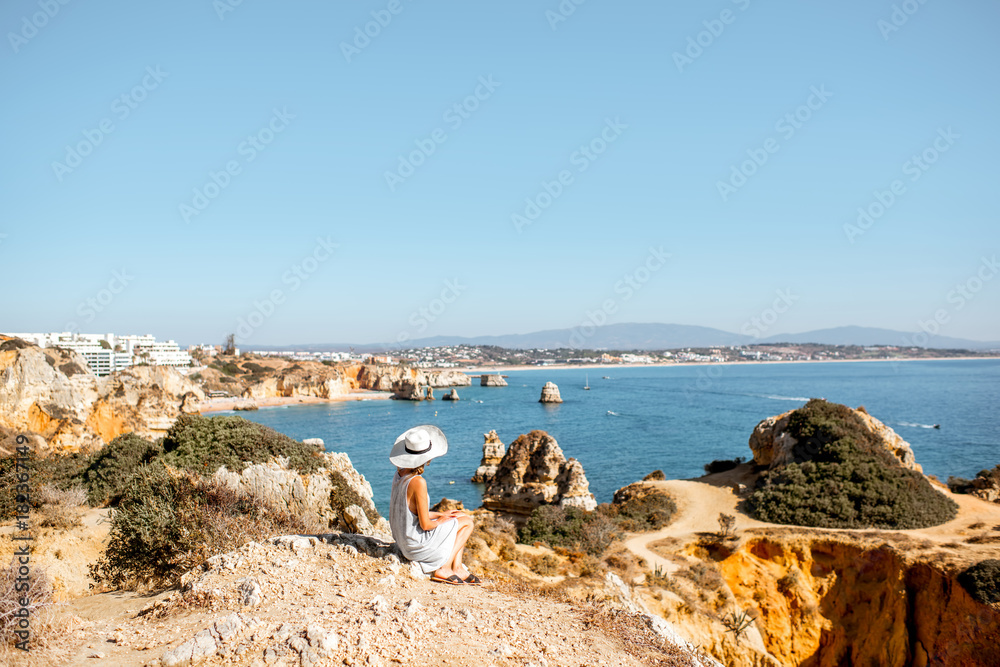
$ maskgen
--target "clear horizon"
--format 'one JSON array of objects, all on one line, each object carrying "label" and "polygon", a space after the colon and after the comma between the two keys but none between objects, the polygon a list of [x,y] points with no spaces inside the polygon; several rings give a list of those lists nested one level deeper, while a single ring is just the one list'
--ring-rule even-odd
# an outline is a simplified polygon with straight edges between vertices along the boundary
[{"label": "clear horizon", "polygon": [[1000,206],[994,196],[1000,140],[994,117],[1000,98],[994,64],[1000,60],[996,3],[850,2],[782,7],[746,0],[677,7],[650,2],[446,5],[397,0],[275,6],[225,0],[183,0],[166,6],[45,0],[17,0],[0,7],[4,81],[15,94],[0,113],[9,134],[0,176],[7,189],[7,214],[0,223],[0,273],[10,286],[0,301],[0,330],[146,333],[187,343],[218,343],[245,324],[240,346],[408,340],[437,336],[503,335],[608,323],[663,322],[772,335],[846,326],[874,327],[984,341],[1000,340]]}]

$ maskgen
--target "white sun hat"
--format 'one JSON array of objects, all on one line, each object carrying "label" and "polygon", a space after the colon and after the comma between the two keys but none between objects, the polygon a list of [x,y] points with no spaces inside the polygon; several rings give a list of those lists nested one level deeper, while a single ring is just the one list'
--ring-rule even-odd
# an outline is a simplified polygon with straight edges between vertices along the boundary
[{"label": "white sun hat", "polygon": [[433,459],[444,455],[448,449],[447,438],[441,429],[432,425],[419,425],[408,430],[399,436],[396,440],[389,456],[390,461],[398,468],[416,468]]}]

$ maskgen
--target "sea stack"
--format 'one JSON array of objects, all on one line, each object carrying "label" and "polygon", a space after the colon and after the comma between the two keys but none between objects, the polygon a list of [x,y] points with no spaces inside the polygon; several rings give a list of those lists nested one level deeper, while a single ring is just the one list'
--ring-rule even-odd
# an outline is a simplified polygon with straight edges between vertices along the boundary
[{"label": "sea stack", "polygon": [[505,452],[505,446],[499,438],[495,430],[492,430],[488,433],[484,434],[483,454],[480,465],[471,479],[472,482],[485,483],[489,483],[492,479],[496,472],[498,465],[504,456]]},{"label": "sea stack", "polygon": [[563,402],[561,398],[558,386],[552,382],[546,382],[542,390],[539,402],[544,403],[559,403]]},{"label": "sea stack", "polygon": [[480,385],[484,387],[500,387],[507,386],[507,383],[499,373],[490,375],[486,374],[481,375],[480,380]]},{"label": "sea stack", "polygon": [[544,431],[536,430],[519,436],[510,446],[500,462],[492,479],[488,484],[483,497],[483,505],[489,510],[502,513],[520,521],[526,520],[535,508],[544,504],[577,507],[586,511],[593,511],[597,506],[580,462],[573,458],[567,459],[554,438]]},{"label": "sea stack", "polygon": [[442,396],[442,400],[449,401],[459,401],[460,399],[456,389],[452,388],[451,391]]}]

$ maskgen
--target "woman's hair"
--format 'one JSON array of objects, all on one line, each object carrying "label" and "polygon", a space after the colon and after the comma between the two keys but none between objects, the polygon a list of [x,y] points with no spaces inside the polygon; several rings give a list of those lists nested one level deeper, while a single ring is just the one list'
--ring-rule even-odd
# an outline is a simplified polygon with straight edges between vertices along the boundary
[{"label": "woman's hair", "polygon": [[422,475],[424,471],[424,468],[426,464],[421,464],[420,466],[412,469],[414,475]]}]

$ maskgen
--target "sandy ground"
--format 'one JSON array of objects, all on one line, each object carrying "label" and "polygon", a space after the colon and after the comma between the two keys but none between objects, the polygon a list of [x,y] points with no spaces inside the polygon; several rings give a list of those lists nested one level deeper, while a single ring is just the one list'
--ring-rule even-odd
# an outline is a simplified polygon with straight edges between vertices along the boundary
[{"label": "sandy ground", "polygon": [[244,404],[251,400],[261,408],[268,408],[302,404],[330,403],[348,401],[377,400],[383,400],[391,398],[391,392],[365,391],[359,391],[346,395],[327,399],[303,396],[289,397],[276,397],[260,399],[230,398],[221,398],[207,399],[200,402],[200,414],[224,411],[232,411],[237,404]]}]

